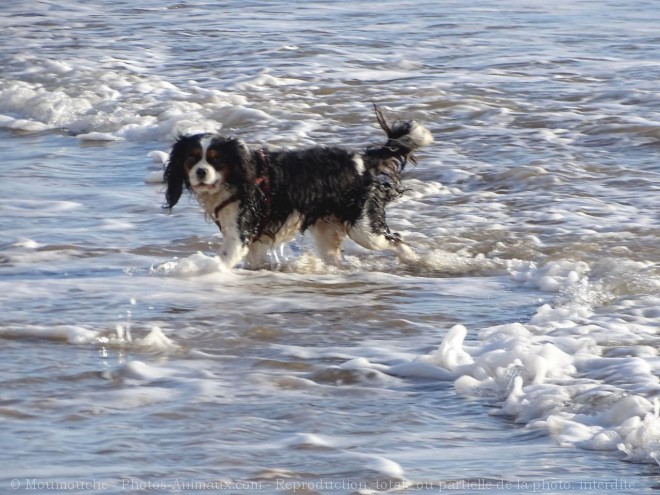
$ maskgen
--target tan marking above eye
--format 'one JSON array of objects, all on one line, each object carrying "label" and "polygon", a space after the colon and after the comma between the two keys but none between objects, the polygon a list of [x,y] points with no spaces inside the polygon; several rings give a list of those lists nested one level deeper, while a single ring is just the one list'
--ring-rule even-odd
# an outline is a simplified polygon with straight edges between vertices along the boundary
[{"label": "tan marking above eye", "polygon": [[215,160],[219,157],[219,153],[215,150],[212,149],[207,151],[207,159],[208,161]]}]

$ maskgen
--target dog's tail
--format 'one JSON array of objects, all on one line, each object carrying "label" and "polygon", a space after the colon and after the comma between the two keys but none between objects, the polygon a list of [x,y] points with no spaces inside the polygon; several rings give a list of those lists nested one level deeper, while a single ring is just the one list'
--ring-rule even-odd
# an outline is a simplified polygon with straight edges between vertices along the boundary
[{"label": "dog's tail", "polygon": [[387,135],[388,141],[384,147],[389,147],[394,151],[399,152],[408,158],[415,150],[433,143],[433,138],[429,130],[424,126],[415,121],[396,122],[392,125],[389,124],[382,110],[374,103],[377,121]]},{"label": "dog's tail", "polygon": [[433,137],[428,129],[414,120],[389,123],[382,110],[374,103],[377,121],[387,135],[388,140],[384,145],[372,147],[366,150],[366,155],[379,174],[383,174],[389,177],[397,186],[399,182],[399,176],[409,161],[416,163],[413,153],[417,150],[432,143]]}]

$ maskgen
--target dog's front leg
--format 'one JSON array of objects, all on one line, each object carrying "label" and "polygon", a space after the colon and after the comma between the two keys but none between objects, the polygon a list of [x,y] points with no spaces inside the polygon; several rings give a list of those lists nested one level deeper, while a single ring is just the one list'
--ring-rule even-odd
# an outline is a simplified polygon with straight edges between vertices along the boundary
[{"label": "dog's front leg", "polygon": [[239,225],[238,216],[240,215],[240,211],[236,203],[232,203],[221,209],[216,216],[217,224],[222,226],[221,229],[223,236],[223,242],[219,254],[221,260],[226,267],[231,269],[245,257],[249,250],[249,243],[245,235],[242,234]]},{"label": "dog's front leg", "polygon": [[227,229],[225,231],[225,235],[222,246],[220,250],[220,259],[227,268],[232,268],[246,256],[248,252],[248,246],[241,238],[236,231]]}]

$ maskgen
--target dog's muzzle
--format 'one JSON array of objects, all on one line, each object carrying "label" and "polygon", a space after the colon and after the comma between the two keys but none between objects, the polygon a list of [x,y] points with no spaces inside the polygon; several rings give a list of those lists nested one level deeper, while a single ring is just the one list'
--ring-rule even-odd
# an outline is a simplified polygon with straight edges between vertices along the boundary
[{"label": "dog's muzzle", "polygon": [[191,170],[189,178],[190,178],[190,182],[193,188],[206,189],[215,187],[220,182],[220,178],[215,169],[208,165],[204,164],[202,165],[198,165]]}]

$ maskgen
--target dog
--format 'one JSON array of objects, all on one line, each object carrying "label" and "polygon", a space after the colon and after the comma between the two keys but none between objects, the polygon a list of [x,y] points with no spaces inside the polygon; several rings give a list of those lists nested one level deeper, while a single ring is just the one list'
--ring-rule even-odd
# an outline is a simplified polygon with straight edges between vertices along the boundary
[{"label": "dog", "polygon": [[325,263],[341,266],[341,244],[346,235],[359,245],[370,250],[393,250],[403,262],[416,260],[417,256],[397,233],[392,233],[386,223],[385,207],[405,192],[401,184],[401,174],[409,160],[416,164],[413,152],[433,141],[430,130],[415,121],[389,123],[380,108],[374,104],[377,121],[388,137],[386,143],[359,151],[336,147],[317,146],[304,149],[275,151],[262,148],[250,148],[238,138],[206,133],[179,136],[171,150],[164,174],[166,203],[163,207],[171,210],[178,202],[185,188],[195,196],[209,219],[216,223],[223,235],[220,258],[227,267],[232,268],[243,260],[252,266],[259,266],[268,260],[268,253],[294,238],[298,232],[311,231],[320,256]]}]

